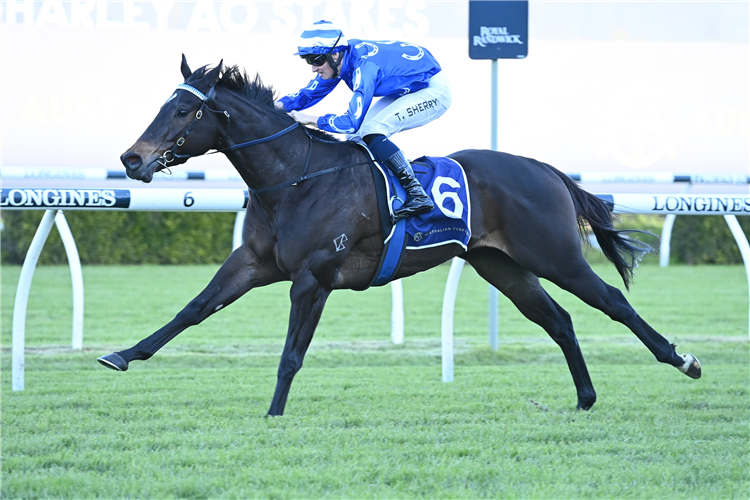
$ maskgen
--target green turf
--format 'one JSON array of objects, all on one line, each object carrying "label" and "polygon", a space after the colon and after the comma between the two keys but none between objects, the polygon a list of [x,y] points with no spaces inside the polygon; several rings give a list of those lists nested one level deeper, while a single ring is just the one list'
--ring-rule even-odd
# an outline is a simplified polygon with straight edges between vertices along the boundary
[{"label": "green turf", "polygon": [[[7,498],[744,498],[750,497],[750,362],[747,281],[742,266],[641,266],[628,299],[654,327],[684,350],[699,356],[705,376],[697,382],[658,362],[628,330],[548,283],[548,291],[571,313],[599,398],[591,412],[575,411],[575,391],[561,352],[542,330],[525,320],[504,297],[499,300],[500,346],[496,353],[487,346],[487,286],[466,266],[460,285],[455,318],[456,371],[453,383],[441,383],[440,312],[448,266],[442,266],[404,281],[406,341],[397,347],[390,342],[390,287],[358,292],[333,292],[303,368],[293,384],[284,417],[264,418],[274,389],[276,369],[284,339],[289,304],[287,283],[255,290],[199,326],[185,331],[148,362],[134,362],[127,374],[108,371],[94,362],[97,356],[132,345],[171,319],[209,281],[217,266],[132,266],[83,268],[86,299],[83,351],[70,351],[72,300],[68,267],[41,267],[36,271],[27,321],[26,390],[13,393],[10,383],[11,318],[19,267],[2,267],[2,497]],[[613,268],[598,264],[594,267],[606,281],[621,288]]]}]

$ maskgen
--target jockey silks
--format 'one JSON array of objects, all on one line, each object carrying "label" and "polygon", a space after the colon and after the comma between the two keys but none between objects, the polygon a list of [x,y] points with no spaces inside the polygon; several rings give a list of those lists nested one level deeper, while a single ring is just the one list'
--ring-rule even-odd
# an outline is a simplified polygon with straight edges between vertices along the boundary
[{"label": "jockey silks", "polygon": [[428,87],[430,79],[441,71],[441,67],[432,54],[426,49],[417,45],[396,41],[364,41],[350,38],[347,50],[341,52],[343,59],[339,78],[324,80],[318,74],[304,89],[279,99],[287,111],[307,109],[328,95],[342,79],[352,91],[353,95],[346,113],[341,115],[327,114],[319,118],[317,124],[318,128],[329,132],[351,134],[359,130],[374,97],[398,98]]}]

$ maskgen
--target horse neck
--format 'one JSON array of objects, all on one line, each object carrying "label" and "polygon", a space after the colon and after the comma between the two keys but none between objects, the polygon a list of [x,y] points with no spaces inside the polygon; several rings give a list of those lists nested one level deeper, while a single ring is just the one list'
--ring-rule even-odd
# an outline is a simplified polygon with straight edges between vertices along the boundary
[{"label": "horse neck", "polygon": [[[270,141],[224,153],[250,189],[260,189],[279,184],[301,174],[303,169],[309,140],[301,130],[294,130]],[[281,115],[272,110],[266,109],[235,96],[228,96],[222,104],[226,104],[231,117],[231,127],[224,148],[268,137],[288,127],[290,123]]]}]

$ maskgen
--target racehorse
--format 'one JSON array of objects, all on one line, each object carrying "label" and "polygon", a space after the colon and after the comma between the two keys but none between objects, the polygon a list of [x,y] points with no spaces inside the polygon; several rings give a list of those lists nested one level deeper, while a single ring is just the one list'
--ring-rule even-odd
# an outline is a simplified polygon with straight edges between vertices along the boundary
[{"label": "racehorse", "polygon": [[[147,360],[188,326],[197,325],[253,288],[291,280],[289,327],[279,366],[277,382],[268,415],[283,415],[292,380],[300,369],[329,295],[335,289],[365,290],[369,286],[378,267],[384,243],[373,178],[369,170],[370,156],[358,145],[297,124],[288,114],[274,107],[274,90],[236,67],[203,67],[192,73],[183,54],[181,68],[184,79],[137,142],[120,157],[129,177],[149,183],[154,173],[209,152],[223,152],[247,184],[250,194],[240,247],[233,251],[207,286],[173,320],[131,348],[98,358],[102,365],[124,372],[132,360]],[[464,167],[471,197],[471,237],[466,251],[456,243],[415,251],[407,250],[394,279],[407,277],[438,265],[457,256],[469,262],[478,274],[508,297],[526,318],[542,327],[562,350],[577,390],[577,408],[587,410],[596,402],[596,395],[568,313],[545,292],[538,278],[545,278],[630,329],[660,362],[672,365],[693,379],[701,377],[701,365],[692,354],[677,354],[675,347],[641,318],[619,290],[607,284],[594,273],[583,256],[581,236],[588,226],[608,259],[614,264],[628,289],[638,257],[650,247],[613,227],[613,215],[604,201],[582,189],[566,175],[551,166],[533,159],[487,150],[465,150],[449,155]],[[342,234],[347,237],[344,246],[333,242]]]}]

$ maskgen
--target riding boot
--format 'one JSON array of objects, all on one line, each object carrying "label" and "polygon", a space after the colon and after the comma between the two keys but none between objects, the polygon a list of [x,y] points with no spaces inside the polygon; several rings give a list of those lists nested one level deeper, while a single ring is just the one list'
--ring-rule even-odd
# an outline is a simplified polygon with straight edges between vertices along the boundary
[{"label": "riding boot", "polygon": [[432,201],[416,178],[410,164],[402,152],[399,150],[383,162],[396,176],[408,195],[408,201],[401,207],[394,210],[393,217],[394,224],[400,220],[407,217],[427,212],[433,209],[434,205]]}]

